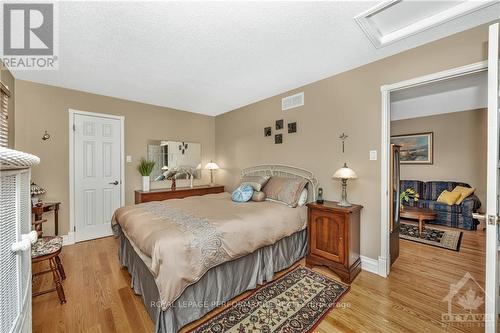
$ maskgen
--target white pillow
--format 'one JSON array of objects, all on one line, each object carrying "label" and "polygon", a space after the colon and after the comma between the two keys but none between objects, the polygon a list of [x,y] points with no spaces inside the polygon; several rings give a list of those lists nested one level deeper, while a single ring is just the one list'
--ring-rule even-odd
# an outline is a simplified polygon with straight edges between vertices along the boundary
[{"label": "white pillow", "polygon": [[308,191],[307,188],[304,188],[301,193],[298,202],[298,206],[304,206],[307,202],[308,195]]}]

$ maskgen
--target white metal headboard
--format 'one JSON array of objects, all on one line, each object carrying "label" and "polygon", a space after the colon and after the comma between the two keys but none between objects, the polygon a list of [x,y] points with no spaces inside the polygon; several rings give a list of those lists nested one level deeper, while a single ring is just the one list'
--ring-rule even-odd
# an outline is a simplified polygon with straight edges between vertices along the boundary
[{"label": "white metal headboard", "polygon": [[241,171],[241,176],[249,175],[270,176],[276,176],[294,178],[300,178],[304,179],[308,181],[308,202],[314,202],[316,198],[318,182],[313,173],[307,170],[295,167],[285,165],[275,164],[270,164],[268,165],[260,165],[246,168]]}]

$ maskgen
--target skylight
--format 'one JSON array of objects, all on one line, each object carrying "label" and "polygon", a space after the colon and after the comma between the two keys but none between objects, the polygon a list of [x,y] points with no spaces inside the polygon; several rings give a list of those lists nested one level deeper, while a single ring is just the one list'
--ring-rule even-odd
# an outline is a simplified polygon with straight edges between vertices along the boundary
[{"label": "skylight", "polygon": [[412,35],[433,27],[488,6],[493,5],[496,1],[421,1],[399,0],[390,0],[377,5],[355,17],[355,20],[376,48],[379,48]]}]

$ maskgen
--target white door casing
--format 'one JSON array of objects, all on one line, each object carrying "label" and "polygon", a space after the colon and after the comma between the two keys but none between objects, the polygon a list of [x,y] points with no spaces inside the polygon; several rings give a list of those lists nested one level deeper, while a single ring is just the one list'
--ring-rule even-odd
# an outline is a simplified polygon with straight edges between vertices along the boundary
[{"label": "white door casing", "polygon": [[497,332],[498,311],[499,283],[498,274],[498,252],[499,248],[498,221],[499,205],[498,201],[499,189],[499,141],[500,137],[498,120],[500,92],[499,75],[499,23],[489,26],[488,65],[488,127],[487,140],[488,144],[487,151],[487,179],[486,244],[486,265],[485,288],[486,295],[485,300],[485,332]]},{"label": "white door casing", "polygon": [[70,174],[72,185],[72,200],[71,206],[75,235],[75,241],[82,241],[112,235],[111,218],[115,210],[123,205],[123,118],[114,116],[70,110],[72,119],[70,147]]}]

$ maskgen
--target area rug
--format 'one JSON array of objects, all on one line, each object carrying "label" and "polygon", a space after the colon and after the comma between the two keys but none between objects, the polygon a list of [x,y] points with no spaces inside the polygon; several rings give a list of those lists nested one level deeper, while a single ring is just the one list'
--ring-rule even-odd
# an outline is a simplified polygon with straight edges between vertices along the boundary
[{"label": "area rug", "polygon": [[253,292],[250,296],[235,303],[219,314],[191,331],[197,333],[205,332],[258,333],[284,332],[289,333],[301,333],[310,332],[316,328],[320,321],[337,303],[344,294],[349,290],[349,286],[342,284],[323,275],[302,267],[298,267],[276,280],[267,284]]},{"label": "area rug", "polygon": [[420,237],[418,226],[414,224],[400,223],[400,238],[413,241],[438,247],[455,251],[459,251],[461,239],[463,232],[456,230],[440,230],[432,228],[426,225],[423,231],[423,237]]}]

